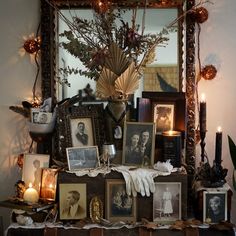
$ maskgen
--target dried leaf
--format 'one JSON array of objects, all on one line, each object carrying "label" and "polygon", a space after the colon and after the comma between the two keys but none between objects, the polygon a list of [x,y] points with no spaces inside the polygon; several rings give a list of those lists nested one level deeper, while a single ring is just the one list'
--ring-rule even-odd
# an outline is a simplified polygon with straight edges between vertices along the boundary
[{"label": "dried leaf", "polygon": [[109,46],[108,51],[108,55],[105,59],[105,61],[104,66],[109,69],[114,73],[117,75],[121,75],[128,67],[130,63],[122,49],[120,49],[116,43],[113,43]]},{"label": "dried leaf", "polygon": [[139,86],[139,75],[135,68],[134,62],[133,61],[123,74],[119,77],[117,79],[115,82],[115,90],[123,94],[125,98],[128,94],[133,94],[135,91]]},{"label": "dried leaf", "polygon": [[117,75],[115,74],[110,70],[104,67],[97,82],[96,88],[97,92],[97,95],[102,98],[106,98],[114,96],[115,94],[116,93],[114,83],[115,85],[115,80],[117,79]]},{"label": "dried leaf", "polygon": [[30,117],[30,109],[18,106],[10,106],[9,109],[13,111],[22,115],[27,118]]}]

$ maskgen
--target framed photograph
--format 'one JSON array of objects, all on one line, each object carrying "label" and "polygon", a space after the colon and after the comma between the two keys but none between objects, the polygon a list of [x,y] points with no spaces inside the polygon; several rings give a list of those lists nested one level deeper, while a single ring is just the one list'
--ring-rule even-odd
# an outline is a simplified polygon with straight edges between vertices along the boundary
[{"label": "framed photograph", "polygon": [[60,184],[59,185],[59,214],[60,220],[74,220],[83,219],[83,218],[87,217],[87,195],[86,184],[84,183],[62,183]]},{"label": "framed photograph", "polygon": [[112,222],[118,221],[131,222],[135,222],[136,220],[136,198],[132,196],[128,196],[126,192],[126,185],[124,180],[120,179],[107,179],[106,182],[106,207],[105,205],[106,211],[106,219],[107,219]]},{"label": "framed photograph", "polygon": [[154,103],[153,106],[153,121],[156,125],[156,133],[162,134],[162,132],[166,131],[173,130],[174,124],[174,109],[175,107],[173,103],[171,104],[170,102],[169,104],[165,103]]},{"label": "framed photograph", "polygon": [[227,220],[227,192],[221,191],[223,192],[217,191],[204,191],[203,194],[203,222],[218,223],[223,220]]},{"label": "framed photograph", "polygon": [[144,123],[138,122],[126,122],[124,126],[123,150],[122,159],[122,164],[127,165],[148,166],[152,166],[154,163],[155,138],[155,124],[150,122],[142,122]]},{"label": "framed photograph", "polygon": [[52,113],[50,112],[39,112],[38,115],[38,123],[42,124],[46,124],[51,122],[52,118]]},{"label": "framed photograph", "polygon": [[165,224],[169,224],[181,219],[181,182],[156,182],[155,185],[155,191],[153,195],[153,221],[159,223]]},{"label": "framed photograph", "polygon": [[38,121],[38,117],[40,112],[40,108],[32,108],[30,109],[31,121],[33,123],[40,123]]},{"label": "framed photograph", "polygon": [[42,181],[40,194],[40,198],[45,200],[54,201],[55,201],[56,195],[57,179],[58,173],[58,169],[47,168],[43,168],[42,171]]},{"label": "framed photograph", "polygon": [[161,134],[162,131],[167,131],[171,129],[181,132],[184,137],[185,130],[186,108],[186,104],[185,93],[181,92],[142,92],[142,98],[138,98],[137,103],[137,120],[140,122],[155,122],[156,124],[157,134]]},{"label": "framed photograph", "polygon": [[80,147],[68,148],[66,149],[67,155],[68,166],[70,171],[78,170],[88,168],[94,168],[100,165],[99,159],[98,148],[97,146],[89,146],[85,147]]},{"label": "framed photograph", "polygon": [[50,156],[45,154],[30,154],[30,153],[24,155],[23,164],[22,179],[25,183],[28,188],[30,182],[34,188],[39,192],[40,192],[41,181],[42,173],[42,168],[48,168],[49,166],[49,160]]},{"label": "framed photograph", "polygon": [[90,117],[86,117],[82,118],[78,118],[70,119],[71,134],[72,146],[74,147],[89,146],[93,146],[95,142],[94,138],[93,119]]},{"label": "framed photograph", "polygon": [[66,162],[65,158],[66,156],[66,148],[75,147],[98,146],[99,153],[102,153],[102,146],[105,141],[105,133],[103,111],[104,113],[103,104],[81,104],[77,106],[73,105],[69,106],[60,106],[58,109],[58,115],[59,119],[57,133],[57,137],[59,137],[57,145],[58,145],[58,152],[57,154],[58,160]]}]

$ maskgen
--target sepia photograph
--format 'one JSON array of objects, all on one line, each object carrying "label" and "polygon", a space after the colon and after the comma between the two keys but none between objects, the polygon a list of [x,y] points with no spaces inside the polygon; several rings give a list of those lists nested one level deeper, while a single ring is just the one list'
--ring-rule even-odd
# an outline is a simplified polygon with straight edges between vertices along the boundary
[{"label": "sepia photograph", "polygon": [[217,191],[204,191],[203,194],[203,222],[218,223],[223,220],[227,220],[227,192],[221,191],[223,192]]},{"label": "sepia photograph", "polygon": [[155,125],[154,123],[142,122],[126,122],[124,126],[123,152],[122,159],[122,164],[126,165],[145,166],[149,166],[153,165],[154,159],[155,137]]},{"label": "sepia photograph", "polygon": [[40,194],[41,181],[42,173],[42,168],[48,168],[49,166],[49,160],[50,156],[45,154],[30,154],[30,153],[24,155],[23,164],[22,179],[25,183],[27,188],[31,182],[32,185],[34,189],[35,188]]},{"label": "sepia photograph", "polygon": [[43,168],[42,171],[42,181],[40,193],[40,198],[46,200],[55,201],[56,195],[57,179],[58,173],[58,169],[47,168]]},{"label": "sepia photograph", "polygon": [[95,143],[94,141],[93,124],[91,117],[85,118],[86,117],[82,118],[70,119],[71,132],[72,144],[73,147],[89,146],[93,146]]},{"label": "sepia photograph", "polygon": [[30,109],[31,121],[33,123],[40,123],[38,122],[38,118],[40,111],[40,109],[38,108],[32,108]]},{"label": "sepia photograph", "polygon": [[181,183],[179,182],[158,182],[160,183],[155,183],[155,191],[153,195],[153,221],[158,223],[169,224],[181,219]]},{"label": "sepia photograph", "polygon": [[153,121],[155,122],[156,126],[156,132],[160,134],[165,131],[173,130],[174,124],[174,104],[154,104],[153,111]]},{"label": "sepia photograph", "polygon": [[132,196],[129,196],[126,192],[126,188],[125,181],[120,179],[107,179],[106,182],[106,219],[107,219],[112,222],[118,221],[122,221],[127,222],[127,221],[134,222],[136,221],[136,198]]},{"label": "sepia photograph", "polygon": [[87,195],[86,184],[84,183],[72,183],[74,184],[68,183],[63,183],[59,184],[59,210],[60,220],[73,220],[82,219],[86,217],[87,217]]},{"label": "sepia photograph", "polygon": [[98,148],[97,146],[89,146],[85,147],[78,147],[66,148],[67,158],[69,170],[72,171],[87,168],[95,168],[100,165],[99,159]]}]

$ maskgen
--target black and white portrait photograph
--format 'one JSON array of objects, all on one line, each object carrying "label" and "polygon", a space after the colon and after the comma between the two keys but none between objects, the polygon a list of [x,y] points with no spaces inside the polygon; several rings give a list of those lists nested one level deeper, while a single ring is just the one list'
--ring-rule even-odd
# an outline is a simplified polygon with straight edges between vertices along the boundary
[{"label": "black and white portrait photograph", "polygon": [[133,196],[129,196],[126,192],[126,187],[125,182],[124,180],[116,179],[110,179],[106,180],[106,215],[107,219],[111,221],[135,221],[136,219],[136,200]]},{"label": "black and white portrait photograph", "polygon": [[227,220],[227,192],[211,191],[204,191],[203,196],[203,222],[218,223],[223,220]]},{"label": "black and white portrait photograph", "polygon": [[175,221],[181,219],[181,183],[179,182],[158,182],[160,183],[155,183],[155,191],[153,195],[153,221],[160,223],[170,223]]},{"label": "black and white portrait photograph", "polygon": [[95,168],[100,165],[99,161],[98,148],[97,146],[89,146],[85,147],[78,147],[66,148],[67,158],[69,170],[72,171],[87,168]]},{"label": "black and white portrait photograph", "polygon": [[39,123],[38,117],[40,112],[40,109],[38,108],[32,108],[30,109],[31,121],[33,123]]},{"label": "black and white portrait photograph", "polygon": [[156,131],[157,133],[161,133],[164,131],[166,131],[173,130],[174,118],[174,104],[155,104],[153,110],[153,121],[155,122],[156,126]]},{"label": "black and white portrait photograph", "polygon": [[153,165],[154,159],[155,137],[155,125],[154,123],[142,122],[144,123],[138,122],[126,122],[124,126],[123,152],[122,159],[122,164],[128,165],[147,166]]},{"label": "black and white portrait photograph", "polygon": [[93,123],[91,118],[77,118],[75,119],[71,119],[70,122],[71,130],[72,146],[75,147],[88,146],[92,146],[95,144],[94,140],[93,127]]},{"label": "black and white portrait photograph", "polygon": [[39,193],[40,191],[41,182],[42,172],[42,168],[48,168],[49,166],[49,160],[50,156],[45,154],[30,154],[30,153],[24,155],[23,166],[22,179],[25,183],[27,187],[28,187],[30,183],[32,184],[33,188],[35,188]]},{"label": "black and white portrait photograph", "polygon": [[59,184],[59,207],[60,219],[63,220],[71,220],[82,219],[86,217],[87,215],[87,200],[86,195],[87,197],[86,188],[86,184],[84,183],[72,183],[74,184],[68,183],[63,183]]}]

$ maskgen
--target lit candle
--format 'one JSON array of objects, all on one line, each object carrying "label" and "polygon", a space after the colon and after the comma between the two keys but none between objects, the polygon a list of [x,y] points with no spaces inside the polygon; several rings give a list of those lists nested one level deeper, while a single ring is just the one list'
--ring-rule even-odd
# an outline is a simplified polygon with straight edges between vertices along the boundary
[{"label": "lit candle", "polygon": [[171,131],[167,131],[163,132],[163,155],[164,161],[170,160],[171,164],[175,167],[181,167],[181,148],[182,150],[181,141],[181,133],[177,131],[169,130]]},{"label": "lit candle", "polygon": [[208,131],[206,129],[206,103],[205,94],[203,94],[201,95],[200,108],[199,120],[200,126],[200,132],[204,132]]},{"label": "lit candle", "polygon": [[218,127],[216,134],[215,147],[215,163],[220,164],[221,164],[222,148],[222,132],[221,127]]},{"label": "lit candle", "polygon": [[36,189],[33,188],[31,183],[30,182],[29,186],[24,193],[23,197],[24,201],[30,203],[34,203],[38,202],[39,198],[39,195]]}]

